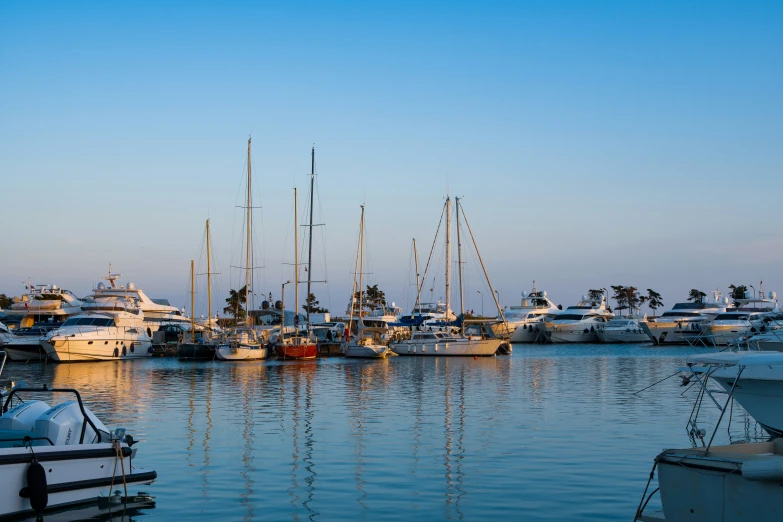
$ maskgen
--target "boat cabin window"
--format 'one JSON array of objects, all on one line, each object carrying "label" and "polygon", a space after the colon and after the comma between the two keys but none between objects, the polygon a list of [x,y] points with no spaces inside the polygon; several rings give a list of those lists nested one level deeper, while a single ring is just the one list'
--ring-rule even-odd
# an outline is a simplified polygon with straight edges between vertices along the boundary
[{"label": "boat cabin window", "polygon": [[669,312],[664,312],[661,317],[696,317],[702,315],[697,312],[686,312],[680,311],[682,312],[667,311]]},{"label": "boat cabin window", "polygon": [[676,303],[673,308],[673,310],[698,310],[706,308],[708,306],[704,303],[697,303],[685,302],[683,303]]},{"label": "boat cabin window", "polygon": [[562,313],[564,314],[559,314],[555,317],[554,321],[570,320],[574,320],[578,321],[583,319],[585,315],[579,314],[570,314]]},{"label": "boat cabin window", "polygon": [[113,325],[113,319],[103,318],[82,317],[80,318],[71,318],[65,321],[62,326],[64,327],[69,326],[86,326],[90,325],[95,326],[109,326]]}]

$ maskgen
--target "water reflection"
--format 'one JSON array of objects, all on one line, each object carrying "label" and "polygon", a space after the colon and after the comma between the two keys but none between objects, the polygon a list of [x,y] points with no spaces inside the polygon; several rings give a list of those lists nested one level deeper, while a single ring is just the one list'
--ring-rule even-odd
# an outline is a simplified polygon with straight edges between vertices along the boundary
[{"label": "water reflection", "polygon": [[[327,360],[314,362],[192,363],[161,359],[123,364],[91,364],[12,366],[7,375],[33,383],[78,388],[91,409],[109,426],[120,424],[146,437],[139,447],[138,465],[157,469],[160,478],[149,490],[157,499],[157,508],[145,513],[150,520],[232,519],[387,520],[438,520],[522,518],[529,520],[626,520],[634,511],[654,457],[663,447],[688,447],[686,425],[697,389],[685,390],[673,378],[637,396],[633,393],[672,373],[690,353],[686,350],[653,350],[631,347],[541,347],[515,348],[512,357],[469,359],[399,357],[380,361]],[[765,437],[756,423],[734,404],[731,426],[722,425],[715,442]],[[718,417],[718,409],[704,406],[700,423],[705,428]]]}]

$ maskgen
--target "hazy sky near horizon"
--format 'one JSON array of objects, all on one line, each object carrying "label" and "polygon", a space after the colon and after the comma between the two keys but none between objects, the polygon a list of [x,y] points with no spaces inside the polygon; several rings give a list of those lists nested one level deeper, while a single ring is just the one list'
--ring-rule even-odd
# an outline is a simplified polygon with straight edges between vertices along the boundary
[{"label": "hazy sky near horizon", "polygon": [[[0,262],[0,292],[19,295],[22,281],[58,284],[84,296],[112,265],[152,296],[186,305],[190,260],[199,257],[205,219],[211,218],[214,255],[218,262],[217,300],[239,284],[242,199],[248,136],[252,135],[256,222],[257,292],[279,294],[281,281],[293,278],[292,187],[299,186],[301,213],[305,212],[311,145],[317,147],[318,199],[314,276],[330,283],[313,287],[321,303],[340,313],[347,303],[353,276],[360,203],[367,206],[368,279],[408,309],[412,303],[411,237],[417,238],[422,266],[430,247],[446,193],[464,198],[464,207],[495,287],[502,291],[504,304],[515,304],[535,279],[556,303],[571,304],[590,288],[621,284],[659,290],[668,306],[684,298],[689,290],[765,282],[765,289],[783,292],[780,206],[783,129],[782,3],[776,2],[573,1],[451,2],[5,2],[0,3],[0,200],[3,216]],[[467,307],[491,306],[473,253],[465,263]]]}]

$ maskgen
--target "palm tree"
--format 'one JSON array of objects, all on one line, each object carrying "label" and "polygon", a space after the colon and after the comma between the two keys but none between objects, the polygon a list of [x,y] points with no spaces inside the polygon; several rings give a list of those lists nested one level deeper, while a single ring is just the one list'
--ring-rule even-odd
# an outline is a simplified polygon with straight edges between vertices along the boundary
[{"label": "palm tree", "polygon": [[246,302],[246,286],[237,291],[233,289],[230,290],[229,296],[226,300],[227,306],[223,309],[223,313],[233,315],[235,323],[246,317],[246,311],[243,306]]},{"label": "palm tree", "polygon": [[317,300],[315,295],[311,293],[308,297],[305,304],[302,306],[303,310],[308,311],[308,307],[310,313],[318,314],[327,313],[330,311],[325,308],[319,306],[319,301]]}]

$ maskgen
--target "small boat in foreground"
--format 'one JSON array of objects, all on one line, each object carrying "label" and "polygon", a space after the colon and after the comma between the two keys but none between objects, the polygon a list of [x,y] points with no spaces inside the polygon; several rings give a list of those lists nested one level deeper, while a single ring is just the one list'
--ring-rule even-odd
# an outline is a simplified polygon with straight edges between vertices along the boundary
[{"label": "small boat in foreground", "polygon": [[[124,485],[127,499],[127,487],[150,484],[158,477],[155,471],[135,467],[136,449],[131,447],[137,442],[121,428],[112,433],[84,405],[79,393],[75,389],[44,388],[14,388],[4,397],[3,414],[0,418],[0,516],[46,513],[48,509],[83,503],[95,502],[112,488]],[[37,398],[50,393],[67,393],[75,398],[52,407]]]}]

